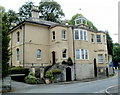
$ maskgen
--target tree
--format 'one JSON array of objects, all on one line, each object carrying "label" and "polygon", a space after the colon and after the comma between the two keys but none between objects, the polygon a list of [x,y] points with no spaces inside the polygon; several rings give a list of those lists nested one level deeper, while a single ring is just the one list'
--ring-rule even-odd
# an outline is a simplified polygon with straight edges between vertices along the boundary
[{"label": "tree", "polygon": [[19,22],[18,14],[14,11],[10,9],[10,11],[9,9],[7,13],[8,19],[8,27],[11,27],[12,23],[14,23],[18,24]]},{"label": "tree", "polygon": [[21,5],[23,6],[19,8],[19,17],[20,21],[24,21],[24,20],[29,18],[33,15],[31,15],[32,10],[33,2],[27,2],[23,5]]},{"label": "tree", "polygon": [[55,22],[59,22],[60,23],[61,22],[60,18],[64,17],[64,14],[61,8],[60,4],[58,4],[58,3],[54,1],[55,2],[40,2],[39,9],[41,14],[40,18],[44,19],[45,20]]},{"label": "tree", "polygon": [[114,44],[113,45],[113,62],[115,67],[119,66],[118,65],[118,62],[120,62],[120,44],[116,43]]},{"label": "tree", "polygon": [[9,31],[9,27],[8,22],[9,22],[7,13],[6,13],[4,8],[1,7],[0,10],[1,13],[0,14],[2,14],[2,77],[3,77],[7,76],[8,72],[8,68],[9,64],[8,63],[10,56],[11,52],[10,54],[9,46],[9,43],[10,39],[8,35],[9,34],[8,29]]},{"label": "tree", "polygon": [[113,43],[112,39],[109,34],[107,30],[106,32],[107,44],[108,53],[109,55],[113,55]]}]

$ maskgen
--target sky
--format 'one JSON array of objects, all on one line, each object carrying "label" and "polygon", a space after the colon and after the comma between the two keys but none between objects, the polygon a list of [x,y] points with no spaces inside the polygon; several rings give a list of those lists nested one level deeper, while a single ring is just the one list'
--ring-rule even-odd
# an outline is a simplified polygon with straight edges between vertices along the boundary
[{"label": "sky", "polygon": [[[71,19],[73,15],[77,14],[78,13],[82,14],[85,17],[92,22],[93,22],[93,23],[98,29],[99,30],[103,30],[103,31],[107,30],[112,38],[113,42],[118,42],[118,4],[119,0],[53,0],[57,2],[61,5],[61,9],[62,7],[64,14],[65,12],[65,17],[61,19]],[[0,5],[4,7],[5,7],[6,11],[9,9],[13,9],[14,11],[18,12],[19,8],[20,7],[24,4],[26,3],[24,2],[30,1],[34,2],[34,5],[38,6],[40,1],[42,0],[0,0]]]}]

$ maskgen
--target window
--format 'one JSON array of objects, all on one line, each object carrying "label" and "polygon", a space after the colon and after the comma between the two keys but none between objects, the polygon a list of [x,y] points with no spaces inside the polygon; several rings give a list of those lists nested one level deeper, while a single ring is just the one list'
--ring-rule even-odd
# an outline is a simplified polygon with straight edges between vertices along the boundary
[{"label": "window", "polygon": [[105,54],[105,62],[107,62],[107,54]]},{"label": "window", "polygon": [[20,37],[20,33],[18,32],[17,32],[17,42],[21,41],[20,40],[19,35]]},{"label": "window", "polygon": [[81,56],[83,60],[84,58],[84,49],[81,49]]},{"label": "window", "polygon": [[62,57],[65,58],[66,58],[66,53],[67,49],[63,49],[62,52]]},{"label": "window", "polygon": [[75,52],[76,56],[76,59],[80,59],[80,50],[78,49],[77,48]]},{"label": "window", "polygon": [[85,59],[88,59],[88,50],[85,50]]},{"label": "window", "polygon": [[18,62],[19,60],[19,49],[17,49],[16,52],[16,57],[18,58],[16,58]]},{"label": "window", "polygon": [[79,38],[79,34],[78,30],[75,30],[75,39],[78,40]]},{"label": "window", "polygon": [[62,39],[65,40],[66,38],[66,31],[64,30],[62,30]]},{"label": "window", "polygon": [[94,34],[91,34],[91,42],[94,42]]},{"label": "window", "polygon": [[98,63],[103,63],[103,54],[98,54]]},{"label": "window", "polygon": [[37,58],[41,58],[41,50],[39,48],[37,51]]},{"label": "window", "polygon": [[103,35],[103,42],[106,43],[105,35]]},{"label": "window", "polygon": [[80,30],[80,39],[83,40],[83,32],[84,31]]},{"label": "window", "polygon": [[97,35],[97,42],[101,42],[101,35]]},{"label": "window", "polygon": [[85,30],[84,33],[84,40],[87,40],[87,35]]},{"label": "window", "polygon": [[55,40],[55,31],[53,31],[52,34],[52,40]]}]

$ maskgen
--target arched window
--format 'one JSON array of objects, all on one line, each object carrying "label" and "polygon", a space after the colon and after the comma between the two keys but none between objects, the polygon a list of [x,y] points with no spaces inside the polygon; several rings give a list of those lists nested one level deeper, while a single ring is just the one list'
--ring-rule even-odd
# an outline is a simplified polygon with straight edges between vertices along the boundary
[{"label": "arched window", "polygon": [[66,58],[67,54],[66,56],[67,50],[68,49],[63,49],[62,52],[62,57],[65,58]]},{"label": "arched window", "polygon": [[39,48],[37,51],[37,58],[41,58],[41,50]]},{"label": "arched window", "polygon": [[18,62],[19,60],[19,49],[17,47],[16,52],[16,58]]}]

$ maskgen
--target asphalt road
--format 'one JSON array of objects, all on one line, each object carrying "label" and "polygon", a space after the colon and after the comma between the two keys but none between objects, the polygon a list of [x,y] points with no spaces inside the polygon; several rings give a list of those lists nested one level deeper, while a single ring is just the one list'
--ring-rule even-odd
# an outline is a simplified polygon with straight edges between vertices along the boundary
[{"label": "asphalt road", "polygon": [[[23,90],[18,90],[12,93],[104,93],[104,90],[111,86],[118,85],[118,76],[113,76],[115,77],[99,80],[87,82],[80,82],[70,83],[72,82],[68,83],[53,84],[47,85],[41,85],[43,84],[31,86],[29,88],[21,89]],[[118,93],[118,91],[115,92]]]}]

